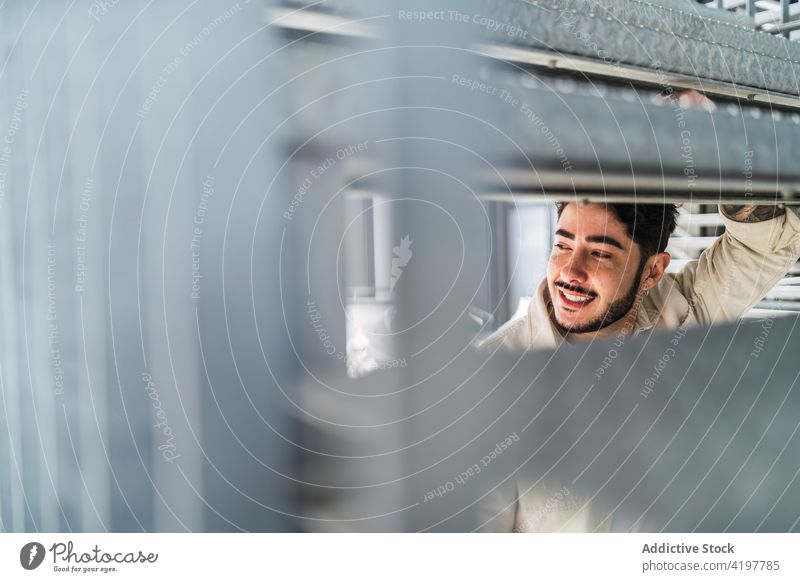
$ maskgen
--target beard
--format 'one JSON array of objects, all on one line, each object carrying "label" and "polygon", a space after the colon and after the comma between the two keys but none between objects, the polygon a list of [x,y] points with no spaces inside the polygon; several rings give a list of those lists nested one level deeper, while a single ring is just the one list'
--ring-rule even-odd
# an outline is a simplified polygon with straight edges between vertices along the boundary
[{"label": "beard", "polygon": [[[639,297],[639,291],[642,279],[644,275],[644,269],[642,268],[627,294],[622,298],[612,302],[604,314],[596,319],[586,323],[568,327],[561,324],[553,312],[551,319],[556,327],[563,336],[569,333],[578,334],[596,332],[601,330],[615,323],[624,317],[629,313],[636,303]],[[552,298],[550,292],[549,286],[545,286],[546,301],[552,303]]]}]

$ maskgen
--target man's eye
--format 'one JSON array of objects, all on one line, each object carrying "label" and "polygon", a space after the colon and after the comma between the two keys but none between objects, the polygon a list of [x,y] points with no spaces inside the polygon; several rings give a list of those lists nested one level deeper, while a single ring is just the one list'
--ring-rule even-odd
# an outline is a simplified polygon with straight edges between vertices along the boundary
[{"label": "man's eye", "polygon": [[569,250],[569,247],[561,243],[557,243],[554,245],[556,249],[563,250],[561,251]]},{"label": "man's eye", "polygon": [[611,258],[611,255],[600,251],[594,251],[592,254],[597,257],[602,259],[606,259]]}]

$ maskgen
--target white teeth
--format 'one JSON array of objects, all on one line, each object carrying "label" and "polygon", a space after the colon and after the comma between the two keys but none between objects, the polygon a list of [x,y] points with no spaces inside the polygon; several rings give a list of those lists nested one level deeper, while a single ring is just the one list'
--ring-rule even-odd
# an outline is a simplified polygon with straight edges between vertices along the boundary
[{"label": "white teeth", "polygon": [[584,303],[589,301],[592,299],[588,297],[583,297],[572,295],[562,290],[563,294],[571,301],[580,303]]}]

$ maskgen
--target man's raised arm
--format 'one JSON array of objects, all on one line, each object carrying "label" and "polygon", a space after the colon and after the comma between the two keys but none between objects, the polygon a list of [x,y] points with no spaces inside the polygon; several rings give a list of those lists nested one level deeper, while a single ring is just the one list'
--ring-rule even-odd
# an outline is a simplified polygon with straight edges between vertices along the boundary
[{"label": "man's raised arm", "polygon": [[758,303],[787,272],[800,256],[800,219],[794,211],[787,212],[785,208],[774,205],[736,204],[731,205],[721,204],[720,209],[725,225],[725,232],[697,260],[690,263],[677,278],[685,296],[691,298],[695,316],[699,323],[709,325],[737,319]]}]

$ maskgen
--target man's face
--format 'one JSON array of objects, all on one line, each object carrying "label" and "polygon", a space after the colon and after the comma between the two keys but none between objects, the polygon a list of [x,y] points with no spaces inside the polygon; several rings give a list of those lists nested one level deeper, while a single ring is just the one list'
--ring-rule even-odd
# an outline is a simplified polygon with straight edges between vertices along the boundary
[{"label": "man's face", "polygon": [[584,333],[597,331],[618,321],[630,311],[636,301],[643,271],[640,246],[630,238],[623,223],[602,204],[578,205],[570,202],[563,210],[555,234],[555,243],[548,263],[547,287],[553,306],[554,321],[564,332]]}]

